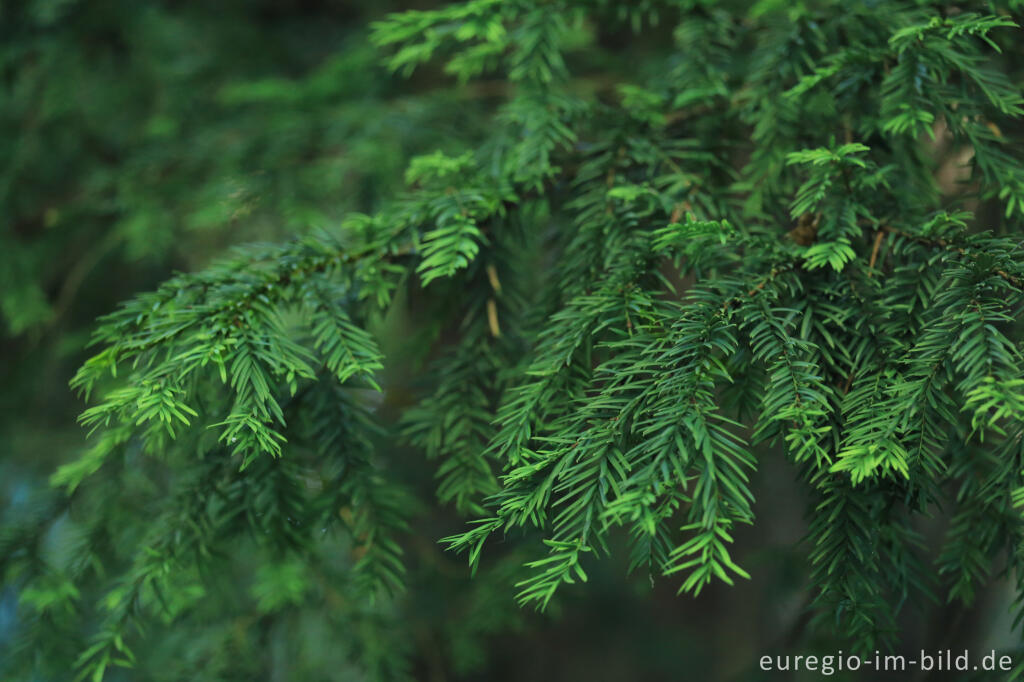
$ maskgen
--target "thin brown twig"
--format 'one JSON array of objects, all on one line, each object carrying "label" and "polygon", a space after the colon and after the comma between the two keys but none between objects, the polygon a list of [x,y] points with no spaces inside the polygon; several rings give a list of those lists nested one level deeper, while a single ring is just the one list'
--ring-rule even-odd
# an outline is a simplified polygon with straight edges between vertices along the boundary
[{"label": "thin brown twig", "polygon": [[485,269],[491,286],[496,295],[501,293],[501,286],[495,266],[492,264],[488,264]]},{"label": "thin brown twig", "polygon": [[672,212],[670,216],[670,223],[678,223],[680,218],[681,218],[684,210],[684,203],[677,203],[674,207]]},{"label": "thin brown twig", "polygon": [[[931,239],[907,233],[896,228],[886,225],[882,225],[881,230],[907,238],[927,246],[939,247],[953,250],[962,255],[968,255],[967,250],[954,244],[948,240],[941,238]],[[1001,269],[994,269],[994,273],[1015,287],[1024,290],[1024,282],[1019,278]]]},{"label": "thin brown twig", "polygon": [[492,337],[497,338],[501,336],[501,333],[498,318],[496,302],[493,298],[488,298],[486,305],[487,318],[490,331]]},{"label": "thin brown twig", "polygon": [[[876,235],[868,266],[869,271],[873,269],[876,263],[881,244],[884,238],[885,232],[884,230],[879,230]],[[872,277],[872,272],[869,272],[867,276]]]},{"label": "thin brown twig", "polygon": [[722,306],[721,312],[725,312],[733,303],[745,298],[750,298],[765,288],[767,284],[780,274],[790,270],[795,266],[792,264],[776,266],[743,296],[737,295],[725,301]]},{"label": "thin brown twig", "polygon": [[790,269],[791,267],[783,266],[774,268],[755,286],[751,290],[747,292],[747,297],[751,297],[759,291],[763,290],[769,281],[775,278],[777,275]]}]

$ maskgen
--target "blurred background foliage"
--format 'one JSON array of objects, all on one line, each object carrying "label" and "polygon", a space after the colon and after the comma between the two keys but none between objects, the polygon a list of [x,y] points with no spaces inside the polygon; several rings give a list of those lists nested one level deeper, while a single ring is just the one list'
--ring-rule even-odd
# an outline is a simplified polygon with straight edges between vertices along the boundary
[{"label": "blurred background foliage", "polygon": [[[502,83],[456,84],[438,68],[422,67],[407,81],[392,75],[369,40],[367,25],[393,10],[430,7],[430,1],[334,0],[22,0],[0,2],[0,307],[4,332],[0,344],[0,523],[48,529],[36,537],[41,556],[60,574],[86,536],[47,480],[56,467],[82,451],[86,439],[74,420],[82,407],[66,384],[83,359],[95,318],[180,270],[196,270],[231,245],[328,229],[346,212],[370,212],[400,188],[409,157],[483,138],[485,117],[502,97]],[[218,589],[203,588],[197,576],[182,576],[162,628],[149,633],[135,670],[110,672],[110,680],[348,680],[398,667],[418,680],[652,680],[761,679],[751,665],[761,654],[809,651],[803,628],[807,566],[797,545],[804,533],[804,506],[788,468],[768,460],[756,473],[758,530],[738,533],[737,542],[755,579],[732,588],[713,585],[697,599],[677,598],[669,581],[652,586],[643,575],[626,579],[624,551],[596,564],[587,589],[566,590],[543,616],[515,606],[511,584],[522,557],[513,549],[496,549],[489,569],[470,582],[464,559],[444,553],[435,540],[462,527],[455,511],[434,504],[434,470],[420,455],[400,450],[390,454],[421,513],[403,541],[410,573],[406,592],[388,604],[351,604],[334,586],[330,565],[319,576],[254,546],[234,548],[230,572],[211,577]],[[10,679],[65,680],[84,643],[80,633],[61,630],[69,611],[99,596],[67,593],[69,582],[21,590],[19,574],[0,563],[0,659],[26,642],[52,642],[30,665],[9,670]],[[581,25],[579,40],[590,47],[574,56],[591,64],[575,87],[600,93],[620,73],[646,69],[643,54],[671,48],[670,27],[645,25],[644,40],[635,40],[634,27],[610,13],[608,25]],[[955,610],[907,614],[908,649],[938,642],[952,631],[956,646],[1007,645],[1003,585],[982,594],[982,607],[947,630]],[[397,377],[426,361],[430,346],[386,342],[425,333],[431,322],[413,311],[378,320],[391,374]],[[121,481],[119,513],[143,515],[160,473],[151,470]],[[28,607],[43,613],[50,637],[28,632],[18,614]],[[379,409],[385,414],[411,402],[397,381]]]}]

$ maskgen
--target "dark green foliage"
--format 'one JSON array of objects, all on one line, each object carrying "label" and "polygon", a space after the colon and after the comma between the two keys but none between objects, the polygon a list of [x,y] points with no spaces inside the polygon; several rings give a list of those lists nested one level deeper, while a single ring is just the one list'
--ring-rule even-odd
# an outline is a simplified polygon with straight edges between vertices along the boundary
[{"label": "dark green foliage", "polygon": [[[294,679],[327,679],[326,666],[355,666],[351,675],[384,680],[409,675],[400,627],[406,539],[421,512],[394,448],[405,442],[437,464],[437,498],[468,521],[442,542],[467,555],[482,594],[470,611],[481,632],[497,631],[516,619],[485,606],[514,581],[518,602],[543,608],[628,535],[630,566],[696,596],[712,582],[750,578],[733,536],[755,520],[756,472],[766,458],[785,458],[810,500],[805,546],[815,631],[859,652],[899,642],[901,611],[945,599],[967,602],[996,575],[1024,576],[1024,362],[1020,319],[1024,301],[1024,166],[1021,162],[1024,59],[1016,3],[844,2],[470,2],[395,14],[373,23],[372,39],[390,68],[408,77],[430,67],[481,93],[472,128],[409,162],[405,189],[366,214],[296,219],[311,229],[287,242],[238,248],[206,268],[173,277],[103,318],[94,338],[98,348],[71,382],[92,404],[81,416],[94,444],[51,479],[68,493],[0,536],[0,565],[35,612],[11,668],[25,675],[49,628],[65,628],[80,675],[100,680],[111,666],[146,665],[188,650],[179,674],[217,675],[260,642],[231,638],[229,613],[250,613],[267,629],[316,625],[344,642],[326,661],[302,654],[302,637],[285,639],[295,652]],[[337,78],[358,72],[357,50],[292,84],[262,80],[222,90],[223,104],[258,101],[284,109],[328,98]],[[64,562],[41,561],[32,539],[69,504],[89,507]],[[343,138],[378,115],[369,104],[339,113],[325,106],[311,112]],[[649,42],[636,68],[599,31],[621,23]],[[415,381],[389,373],[388,349],[422,344],[415,363]],[[398,309],[423,322],[421,335],[404,337],[390,322]],[[8,322],[17,331],[45,315],[23,301]],[[223,152],[214,147],[199,171],[216,187]],[[186,624],[210,619],[214,633],[192,648]],[[259,568],[237,585],[240,552],[260,556]],[[518,547],[509,557],[488,559],[501,537]],[[220,588],[230,595],[219,613],[203,597]],[[163,627],[170,635],[160,647],[142,634]],[[117,495],[121,480],[141,479],[132,496]],[[415,95],[415,108],[434,106],[430,92]],[[933,540],[935,516],[946,519],[942,540]],[[474,643],[452,636],[474,661]],[[360,145],[381,143],[363,130]]]}]

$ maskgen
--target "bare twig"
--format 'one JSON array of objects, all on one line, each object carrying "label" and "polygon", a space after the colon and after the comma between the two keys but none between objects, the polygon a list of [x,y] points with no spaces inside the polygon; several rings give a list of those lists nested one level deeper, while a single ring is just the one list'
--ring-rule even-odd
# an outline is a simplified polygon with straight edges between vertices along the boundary
[{"label": "bare twig", "polygon": [[[881,244],[884,238],[885,232],[884,230],[879,230],[876,235],[868,266],[869,271],[873,269],[876,263]],[[871,277],[872,273],[870,271],[867,276]]]}]

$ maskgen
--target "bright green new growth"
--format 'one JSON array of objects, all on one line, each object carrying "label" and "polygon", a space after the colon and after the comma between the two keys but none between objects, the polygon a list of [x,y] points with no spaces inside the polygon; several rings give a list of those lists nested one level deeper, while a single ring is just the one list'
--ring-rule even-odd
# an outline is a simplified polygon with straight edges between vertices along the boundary
[{"label": "bright green new growth", "polygon": [[[130,629],[161,612],[156,598],[186,572],[199,572],[218,539],[255,527],[296,561],[330,566],[307,531],[342,524],[358,554],[342,581],[379,595],[402,586],[400,538],[411,514],[400,482],[374,462],[374,442],[399,435],[438,462],[438,498],[471,518],[468,528],[443,540],[477,567],[486,563],[488,540],[525,530],[536,553],[518,587],[519,602],[545,607],[564,584],[582,581],[618,526],[630,535],[632,568],[677,580],[680,592],[697,594],[709,583],[750,577],[730,548],[737,526],[756,523],[750,481],[760,459],[784,451],[814,500],[807,542],[817,614],[864,650],[894,634],[899,605],[943,593],[967,601],[995,570],[1024,576],[1024,444],[1024,360],[1020,347],[1024,282],[1021,36],[1006,8],[981,1],[946,16],[928,2],[758,3],[748,13],[729,2],[638,3],[617,17],[609,3],[474,0],[438,10],[398,14],[374,25],[374,39],[402,75],[434,62],[459,81],[496,78],[505,82],[487,139],[474,150],[420,155],[407,170],[408,193],[374,216],[354,215],[331,234],[238,250],[205,271],[176,277],[104,319],[95,339],[102,348],[74,378],[73,387],[97,401],[81,417],[97,441],[84,458],[57,471],[54,482],[73,491],[113,456],[166,458],[181,474],[165,517],[153,521],[132,566],[109,591],[98,637],[79,659],[82,673],[99,680],[110,665],[131,664]],[[381,377],[388,361],[372,331],[390,307],[411,302],[438,317],[440,352],[417,406],[404,412],[400,429],[375,415],[375,393],[393,390]],[[575,53],[591,44],[595,25],[616,18],[644,26],[673,21],[676,49],[662,66],[611,86],[576,75]],[[941,505],[953,518],[931,574],[916,521]],[[948,149],[972,151],[960,184],[947,186],[935,178]],[[287,562],[260,579],[288,584]],[[269,587],[262,599],[288,599]],[[308,484],[311,470],[329,483]]]}]

